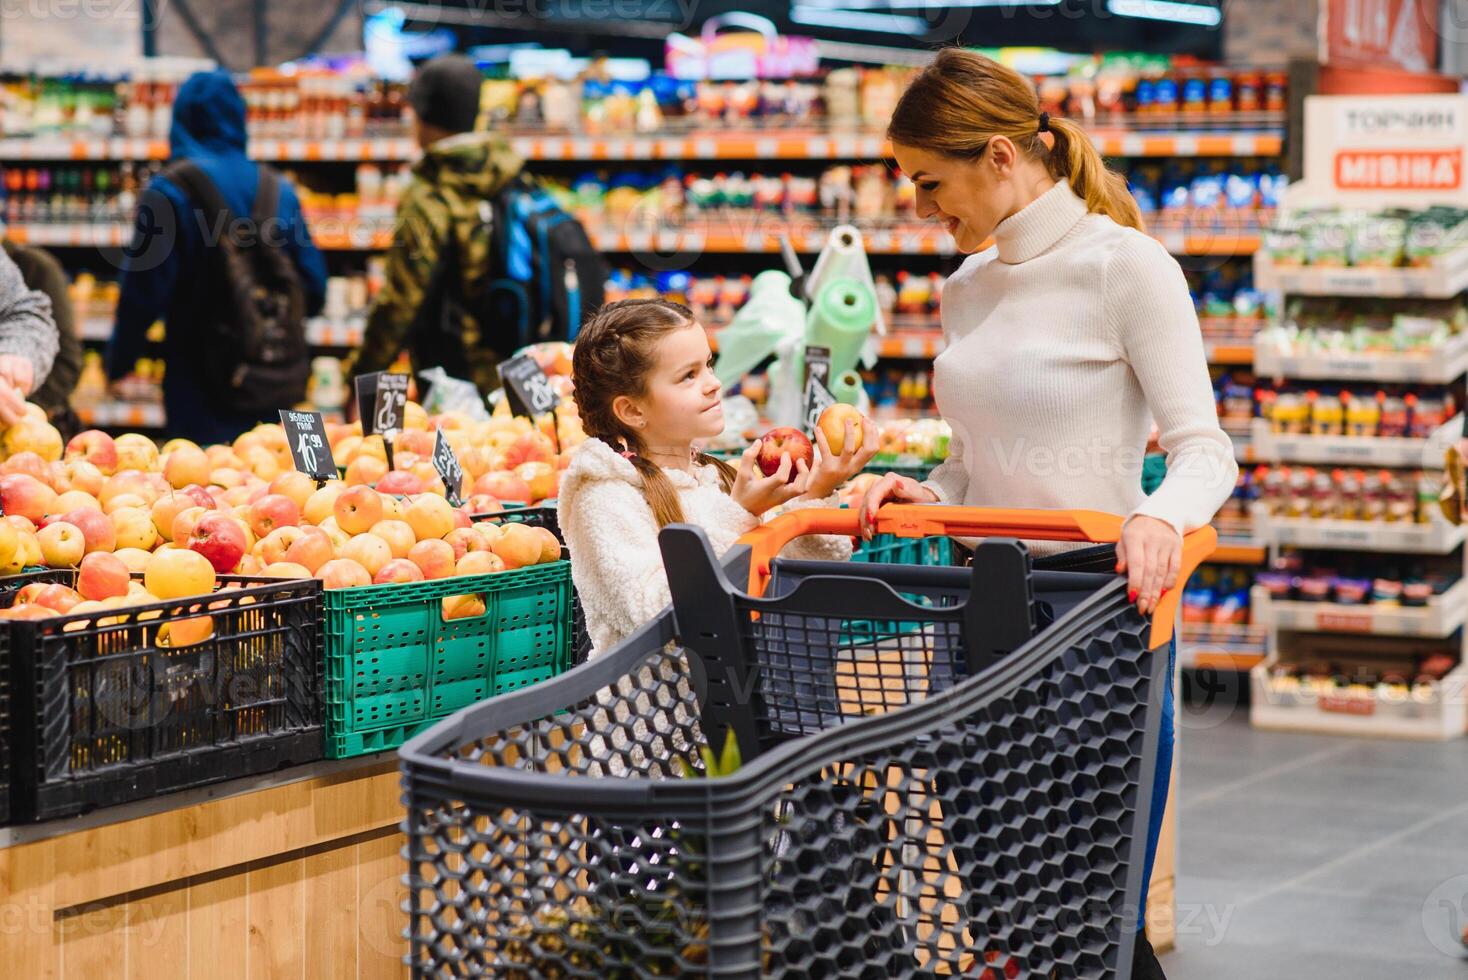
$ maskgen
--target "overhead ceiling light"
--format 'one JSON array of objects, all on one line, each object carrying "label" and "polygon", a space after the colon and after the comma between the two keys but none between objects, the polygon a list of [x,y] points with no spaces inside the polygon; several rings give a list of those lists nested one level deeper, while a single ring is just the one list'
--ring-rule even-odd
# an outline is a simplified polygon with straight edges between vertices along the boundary
[{"label": "overhead ceiling light", "polygon": [[802,5],[792,5],[790,16],[792,22],[803,25],[856,30],[879,33],[898,33],[916,37],[924,36],[930,31],[930,25],[922,18]]},{"label": "overhead ceiling light", "polygon": [[1108,10],[1118,16],[1190,24],[1208,27],[1218,27],[1222,22],[1222,12],[1220,7],[1167,0],[1108,0]]}]

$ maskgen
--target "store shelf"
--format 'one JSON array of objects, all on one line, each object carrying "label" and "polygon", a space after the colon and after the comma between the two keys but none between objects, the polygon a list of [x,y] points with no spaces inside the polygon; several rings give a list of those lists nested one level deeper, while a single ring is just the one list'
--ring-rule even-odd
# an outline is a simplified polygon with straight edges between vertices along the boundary
[{"label": "store shelf", "polygon": [[[891,149],[880,130],[835,132],[823,129],[766,127],[756,130],[716,130],[640,134],[635,136],[521,132],[510,136],[511,147],[524,159],[536,161],[827,160],[873,160],[890,156]],[[1095,128],[1090,136],[1103,155],[1124,157],[1277,156],[1282,152],[1283,129],[1267,127],[1235,131],[1181,130],[1140,131],[1122,128]],[[14,137],[0,139],[0,160],[164,160],[170,155],[167,140],[119,137]],[[404,136],[326,140],[250,138],[251,157],[269,161],[404,161],[418,156],[416,141]]]},{"label": "store shelf", "polygon": [[77,329],[78,335],[83,341],[103,342],[108,341],[112,336],[114,325],[114,319],[110,316],[86,316],[77,322]]},{"label": "store shelf", "polygon": [[1207,560],[1214,564],[1235,564],[1256,565],[1264,563],[1266,552],[1265,546],[1259,544],[1238,542],[1240,543],[1221,543]]},{"label": "store shelf", "polygon": [[1211,364],[1223,366],[1238,366],[1249,365],[1253,363],[1254,352],[1252,347],[1233,344],[1219,344],[1205,340],[1205,354],[1207,361]]},{"label": "store shelf", "polygon": [[1244,624],[1205,624],[1184,622],[1180,629],[1178,649],[1178,665],[1184,669],[1207,669],[1245,672],[1264,659],[1267,647],[1267,630],[1261,626]]},{"label": "store shelf", "polygon": [[128,242],[131,231],[130,225],[120,222],[106,223],[84,222],[54,222],[56,223],[11,224],[5,225],[5,236],[14,243],[51,247],[120,247]]},{"label": "store shelf", "polygon": [[1468,613],[1468,579],[1461,579],[1441,595],[1434,596],[1425,607],[1357,605],[1291,600],[1272,600],[1266,589],[1256,585],[1251,592],[1251,605],[1255,622],[1278,629],[1310,632],[1412,637],[1445,638],[1462,626]]},{"label": "store shelf", "polygon": [[[670,221],[650,227],[644,216],[616,219],[597,213],[582,213],[581,218],[598,250],[615,253],[712,253],[777,254],[784,234],[798,252],[819,253],[826,245],[834,223],[803,216],[750,212],[725,214],[714,222],[692,221],[675,228]],[[950,256],[956,254],[955,242],[943,229],[928,223],[911,223],[862,229],[867,252],[873,254]],[[1248,255],[1257,249],[1261,237],[1255,232],[1152,229],[1153,235],[1175,254],[1198,255]]]},{"label": "store shelf", "polygon": [[1381,685],[1331,689],[1323,692],[1294,678],[1270,676],[1271,663],[1267,660],[1250,670],[1250,721],[1253,728],[1362,737],[1445,740],[1462,736],[1468,723],[1468,708],[1460,694],[1468,677],[1468,667],[1460,665],[1440,681],[1413,692]]},{"label": "store shelf", "polygon": [[1381,383],[1400,382],[1430,384],[1448,384],[1468,372],[1468,333],[1453,336],[1443,348],[1407,353],[1291,353],[1281,350],[1278,345],[1262,338],[1255,340],[1253,362],[1256,374],[1266,377],[1285,377],[1302,380],[1319,379]]},{"label": "store shelf", "polygon": [[1254,277],[1256,289],[1302,295],[1337,296],[1452,298],[1468,286],[1468,246],[1439,257],[1426,266],[1407,268],[1372,268],[1279,266],[1264,251],[1255,254]]},{"label": "store shelf", "polygon": [[316,317],[308,319],[305,326],[307,343],[313,346],[326,347],[347,347],[354,348],[360,345],[366,318],[359,316],[342,319],[330,319],[323,317]]},{"label": "store shelf", "polygon": [[1252,427],[1252,444],[1255,458],[1268,462],[1326,465],[1367,466],[1442,469],[1445,448],[1463,436],[1463,417],[1460,413],[1426,439],[1337,436],[1285,435],[1273,433],[1268,420],[1254,419]]},{"label": "store shelf", "polygon": [[164,427],[167,421],[161,404],[150,403],[104,402],[93,406],[77,406],[75,410],[81,423],[86,426],[103,428],[158,429]]},{"label": "store shelf", "polygon": [[1426,524],[1372,521],[1288,518],[1274,516],[1261,509],[1255,512],[1255,535],[1267,545],[1405,554],[1447,555],[1468,540],[1468,526],[1450,524],[1437,518]]},{"label": "store shelf", "polygon": [[[750,212],[747,218],[732,215],[714,223],[692,223],[680,228],[664,226],[642,231],[631,218],[620,227],[599,216],[582,215],[590,236],[598,249],[608,253],[776,254],[780,251],[782,234],[788,234],[797,251],[816,254],[826,246],[833,223],[809,218]],[[58,223],[8,224],[6,235],[18,243],[59,247],[120,247],[128,242],[132,230],[126,223]],[[331,251],[384,250],[391,244],[393,220],[390,216],[376,221],[316,217],[307,210],[306,219],[317,248]],[[957,253],[952,237],[936,226],[915,223],[864,230],[865,244],[870,254],[951,256]],[[1174,233],[1158,231],[1159,239],[1177,254],[1202,255],[1249,254],[1258,244],[1258,234],[1226,234],[1218,238],[1206,233]]]}]

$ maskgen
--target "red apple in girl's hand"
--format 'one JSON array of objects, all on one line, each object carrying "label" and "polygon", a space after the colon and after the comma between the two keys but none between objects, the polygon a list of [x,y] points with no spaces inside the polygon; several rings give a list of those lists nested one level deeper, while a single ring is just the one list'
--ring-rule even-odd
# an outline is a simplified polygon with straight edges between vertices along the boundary
[{"label": "red apple in girl's hand", "polygon": [[761,437],[759,453],[757,459],[762,472],[767,477],[775,475],[781,464],[781,456],[788,453],[791,459],[791,468],[788,482],[794,482],[798,475],[797,465],[803,460],[809,469],[813,460],[813,448],[809,439],[799,430],[789,427],[780,427],[771,430]]}]

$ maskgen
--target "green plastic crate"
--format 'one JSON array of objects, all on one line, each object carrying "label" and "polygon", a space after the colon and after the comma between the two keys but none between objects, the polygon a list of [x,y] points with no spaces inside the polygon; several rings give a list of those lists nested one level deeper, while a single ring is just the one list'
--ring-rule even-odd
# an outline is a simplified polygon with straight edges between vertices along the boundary
[{"label": "green plastic crate", "polygon": [[[394,748],[432,723],[472,703],[558,675],[571,666],[573,626],[570,562],[563,560],[513,571],[410,583],[325,591],[326,757],[343,758]],[[470,619],[443,620],[440,601],[447,596],[478,593],[485,597],[486,614]]]}]

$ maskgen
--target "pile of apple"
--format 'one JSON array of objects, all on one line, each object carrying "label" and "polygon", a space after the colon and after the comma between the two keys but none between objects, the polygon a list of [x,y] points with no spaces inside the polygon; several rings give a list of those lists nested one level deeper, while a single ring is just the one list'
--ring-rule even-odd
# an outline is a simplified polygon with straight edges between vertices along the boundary
[{"label": "pile of apple", "polygon": [[[63,446],[56,430],[32,412],[0,437],[6,455],[0,469],[0,574],[13,574],[30,565],[79,569],[75,589],[57,585],[26,588],[5,616],[31,618],[212,594],[219,574],[287,578],[319,578],[327,589],[410,582],[511,570],[560,558],[560,544],[550,531],[522,524],[472,521],[471,515],[501,512],[501,500],[535,501],[555,494],[561,460],[549,438],[521,418],[472,422],[446,415],[432,420],[410,402],[404,430],[394,439],[394,469],[388,470],[381,436],[363,437],[353,424],[328,428],[335,457],[346,465],[345,476],[321,485],[294,469],[282,427],[264,423],[227,445],[203,447],[177,439],[160,448],[145,436],[87,430]],[[451,507],[432,463],[433,425],[455,446],[472,492],[464,507]],[[485,608],[478,596],[457,596],[443,602],[446,618],[481,614]]]}]

